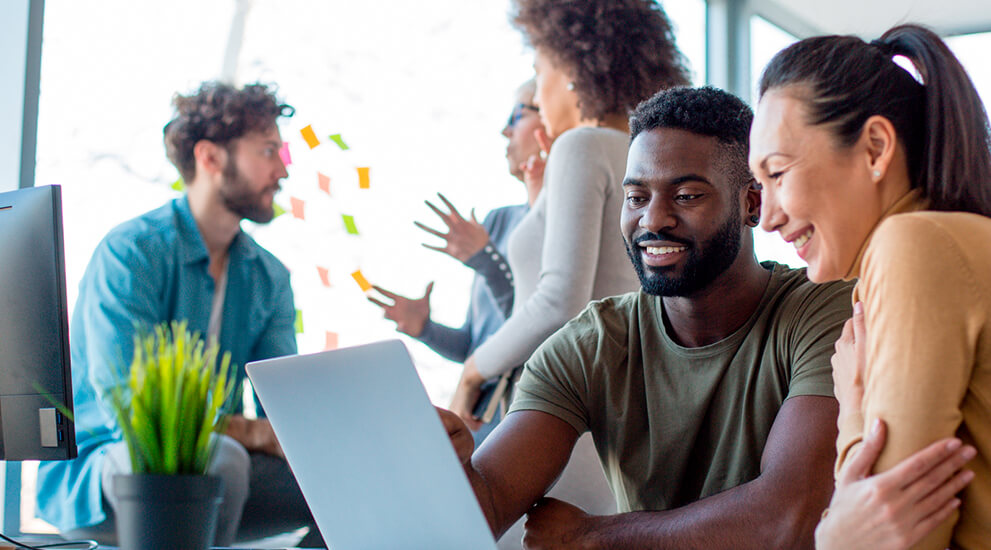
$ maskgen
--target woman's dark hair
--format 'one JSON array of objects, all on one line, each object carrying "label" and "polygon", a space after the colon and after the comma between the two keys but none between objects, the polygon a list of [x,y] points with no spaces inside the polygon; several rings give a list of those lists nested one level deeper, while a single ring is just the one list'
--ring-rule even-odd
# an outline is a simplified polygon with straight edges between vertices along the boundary
[{"label": "woman's dark hair", "polygon": [[664,88],[689,84],[690,80],[683,56],[676,47],[671,24],[659,3],[653,0],[515,0],[512,21],[525,35],[530,44],[547,52],[561,68],[573,74],[582,118],[598,119],[608,114],[628,115],[638,103]]},{"label": "woman's dark hair", "polygon": [[[831,125],[840,146],[850,146],[858,140],[869,116],[880,115],[890,120],[906,152],[912,188],[920,188],[934,210],[971,212],[991,216],[991,154],[987,113],[967,73],[943,41],[932,31],[917,25],[902,25],[890,29],[879,39],[869,43],[853,36],[825,36],[803,40],[778,53],[763,72],[759,87],[761,97],[770,89],[799,85],[798,97],[805,103],[811,123]],[[912,63],[921,77],[921,84],[906,70],[893,61],[893,56],[902,56]]]},{"label": "woman's dark hair", "polygon": [[187,184],[193,181],[195,174],[195,161],[193,150],[195,144],[201,140],[206,140],[225,147],[234,140],[254,131],[267,131],[273,127],[280,116],[291,117],[295,110],[290,106],[282,103],[276,98],[274,90],[263,84],[250,84],[240,90],[228,84],[210,81],[202,84],[198,90],[189,95],[176,94],[172,100],[177,114],[163,129],[167,156],[176,167]]}]

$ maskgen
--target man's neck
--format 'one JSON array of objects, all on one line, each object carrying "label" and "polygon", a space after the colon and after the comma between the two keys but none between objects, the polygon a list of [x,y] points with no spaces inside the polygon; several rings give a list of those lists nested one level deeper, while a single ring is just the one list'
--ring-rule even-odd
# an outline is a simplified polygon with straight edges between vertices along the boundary
[{"label": "man's neck", "polygon": [[741,251],[735,262],[706,287],[689,297],[664,297],[663,303],[672,338],[679,344],[686,347],[699,347],[715,343],[729,336],[743,325],[751,316],[759,305],[772,273],[760,265],[750,251]]},{"label": "man's neck", "polygon": [[211,190],[209,182],[203,181],[194,183],[188,187],[188,199],[191,212],[208,252],[210,259],[210,272],[218,281],[220,273],[225,262],[230,245],[240,230],[240,218],[231,212],[223,203],[219,195]]}]

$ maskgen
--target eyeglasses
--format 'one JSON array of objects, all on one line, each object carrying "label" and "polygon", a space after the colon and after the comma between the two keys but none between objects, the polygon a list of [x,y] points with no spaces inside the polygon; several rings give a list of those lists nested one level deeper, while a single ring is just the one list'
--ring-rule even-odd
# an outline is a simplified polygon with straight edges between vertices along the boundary
[{"label": "eyeglasses", "polygon": [[507,123],[507,128],[513,128],[517,122],[519,122],[523,117],[526,110],[530,110],[534,112],[539,112],[539,108],[533,105],[522,103],[517,103],[513,109]]}]

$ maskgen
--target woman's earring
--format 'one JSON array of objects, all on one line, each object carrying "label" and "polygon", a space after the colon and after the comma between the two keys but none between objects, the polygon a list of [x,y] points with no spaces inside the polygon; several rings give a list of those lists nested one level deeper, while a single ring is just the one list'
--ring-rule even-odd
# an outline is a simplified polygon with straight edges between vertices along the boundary
[{"label": "woman's earring", "polygon": [[879,180],[881,177],[881,172],[878,170],[873,170],[872,175],[875,180]]},{"label": "woman's earring", "polygon": [[570,91],[574,91],[575,87],[575,86],[574,82],[569,82],[566,87],[567,90]]}]

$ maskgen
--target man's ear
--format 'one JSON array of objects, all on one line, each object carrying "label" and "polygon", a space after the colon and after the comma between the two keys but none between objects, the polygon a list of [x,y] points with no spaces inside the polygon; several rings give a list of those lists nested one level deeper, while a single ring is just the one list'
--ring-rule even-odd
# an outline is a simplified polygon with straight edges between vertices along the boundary
[{"label": "man's ear", "polygon": [[226,149],[208,140],[200,140],[194,145],[193,152],[196,165],[197,174],[202,174],[213,177],[218,176],[222,174],[227,161],[227,153]]},{"label": "man's ear", "polygon": [[743,205],[745,209],[745,214],[746,224],[756,228],[759,224],[759,220],[761,208],[761,184],[752,178],[743,191]]}]

